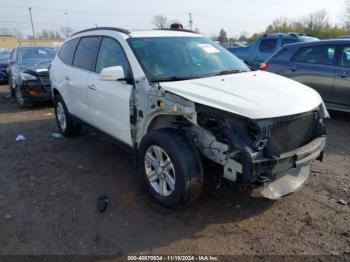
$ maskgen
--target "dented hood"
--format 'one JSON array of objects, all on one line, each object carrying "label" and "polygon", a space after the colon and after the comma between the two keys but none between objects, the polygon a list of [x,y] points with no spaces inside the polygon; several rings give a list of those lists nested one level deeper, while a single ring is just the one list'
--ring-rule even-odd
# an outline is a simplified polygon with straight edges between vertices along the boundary
[{"label": "dented hood", "polygon": [[250,72],[219,76],[189,80],[184,81],[166,82],[161,83],[161,87],[165,90],[183,97],[197,103],[226,111],[252,119],[260,119],[277,117],[297,114],[309,111],[314,109],[322,104],[326,114],[328,114],[318,93],[312,89],[304,85],[297,82],[275,74],[260,71]]}]

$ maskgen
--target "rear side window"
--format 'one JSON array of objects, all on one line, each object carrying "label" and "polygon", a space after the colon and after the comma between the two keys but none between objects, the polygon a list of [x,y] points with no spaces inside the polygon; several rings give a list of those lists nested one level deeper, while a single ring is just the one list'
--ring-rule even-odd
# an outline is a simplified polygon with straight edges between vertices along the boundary
[{"label": "rear side window", "polygon": [[128,75],[130,72],[130,67],[126,56],[120,44],[116,41],[110,38],[106,37],[102,39],[102,41],[99,52],[96,65],[96,73],[101,73],[102,69],[109,67],[116,66],[122,66],[124,71],[125,75]]},{"label": "rear side window", "polygon": [[78,43],[80,39],[78,38],[70,40],[63,45],[58,55],[59,57],[65,64],[70,65],[72,64],[74,53],[76,49]]},{"label": "rear side window", "polygon": [[277,59],[281,57],[288,49],[287,47],[283,47],[277,51],[273,54],[271,58],[273,59]]},{"label": "rear side window", "polygon": [[272,52],[276,49],[277,45],[277,39],[263,39],[260,44],[259,49],[262,52]]},{"label": "rear side window", "polygon": [[335,54],[335,46],[328,46],[324,45],[326,46],[316,46],[304,47],[299,49],[294,56],[292,60],[298,62],[308,63],[313,64],[332,65],[334,60]]},{"label": "rear side window", "polygon": [[73,62],[73,66],[89,71],[95,71],[95,64],[98,51],[101,39],[101,37],[84,37],[86,38],[82,38],[76,50]]},{"label": "rear side window", "polygon": [[346,67],[350,67],[350,47],[345,47],[342,52],[341,62],[341,66]]},{"label": "rear side window", "polygon": [[286,45],[295,43],[299,42],[301,42],[296,39],[282,39],[282,44],[281,45],[282,47]]}]

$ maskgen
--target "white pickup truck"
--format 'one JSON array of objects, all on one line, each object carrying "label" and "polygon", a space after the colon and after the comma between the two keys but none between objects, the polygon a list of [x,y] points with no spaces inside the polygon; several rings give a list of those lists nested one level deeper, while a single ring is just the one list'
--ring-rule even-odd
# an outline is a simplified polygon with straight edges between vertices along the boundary
[{"label": "white pickup truck", "polygon": [[251,72],[246,65],[232,54],[206,37],[184,30],[170,30],[130,31],[117,28],[92,28],[75,34],[65,42],[49,69],[57,122],[60,130],[65,136],[75,136],[80,132],[82,123],[86,123],[111,136],[133,152],[141,174],[149,191],[155,200],[168,207],[179,207],[196,199],[201,192],[203,180],[203,160],[215,162],[223,177],[243,187],[257,186],[264,197],[276,199],[296,191],[303,185],[309,176],[311,162],[316,159],[322,160],[326,139],[324,121],[329,115],[319,94],[306,86],[280,76],[261,71]]}]

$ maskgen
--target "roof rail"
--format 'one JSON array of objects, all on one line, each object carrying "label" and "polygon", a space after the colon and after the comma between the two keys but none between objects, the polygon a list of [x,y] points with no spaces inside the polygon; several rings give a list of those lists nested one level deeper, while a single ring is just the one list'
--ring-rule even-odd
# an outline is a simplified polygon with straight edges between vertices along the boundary
[{"label": "roof rail", "polygon": [[98,30],[108,30],[115,31],[127,34],[131,34],[129,33],[131,32],[126,29],[113,27],[94,27],[96,28],[91,28],[80,31],[73,34],[71,35],[74,36],[81,33],[93,31]]},{"label": "roof rail", "polygon": [[196,32],[191,30],[185,29],[169,28],[162,28],[160,29],[155,29],[153,30],[157,30],[172,31],[185,32],[199,34]]}]

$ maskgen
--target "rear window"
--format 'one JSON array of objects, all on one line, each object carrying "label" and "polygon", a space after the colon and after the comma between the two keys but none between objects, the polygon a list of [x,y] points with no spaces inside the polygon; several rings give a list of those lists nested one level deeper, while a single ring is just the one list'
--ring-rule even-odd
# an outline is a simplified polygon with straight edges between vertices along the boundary
[{"label": "rear window", "polygon": [[276,49],[277,43],[278,40],[276,39],[263,39],[260,44],[259,49],[261,52],[272,52]]},{"label": "rear window", "polygon": [[65,43],[60,50],[59,54],[58,55],[61,60],[65,63],[69,65],[71,65],[73,60],[74,53],[76,49],[78,43],[80,39],[81,38],[75,38],[77,39],[70,40]]},{"label": "rear window", "polygon": [[294,56],[292,60],[298,62],[308,63],[313,64],[332,65],[334,60],[335,54],[335,46],[330,46],[327,45],[323,46],[316,46],[304,47],[299,49]]},{"label": "rear window", "polygon": [[95,68],[95,64],[98,51],[101,39],[101,37],[84,37],[86,38],[82,38],[79,44],[75,53],[73,62],[73,66],[89,71],[94,71]]}]

